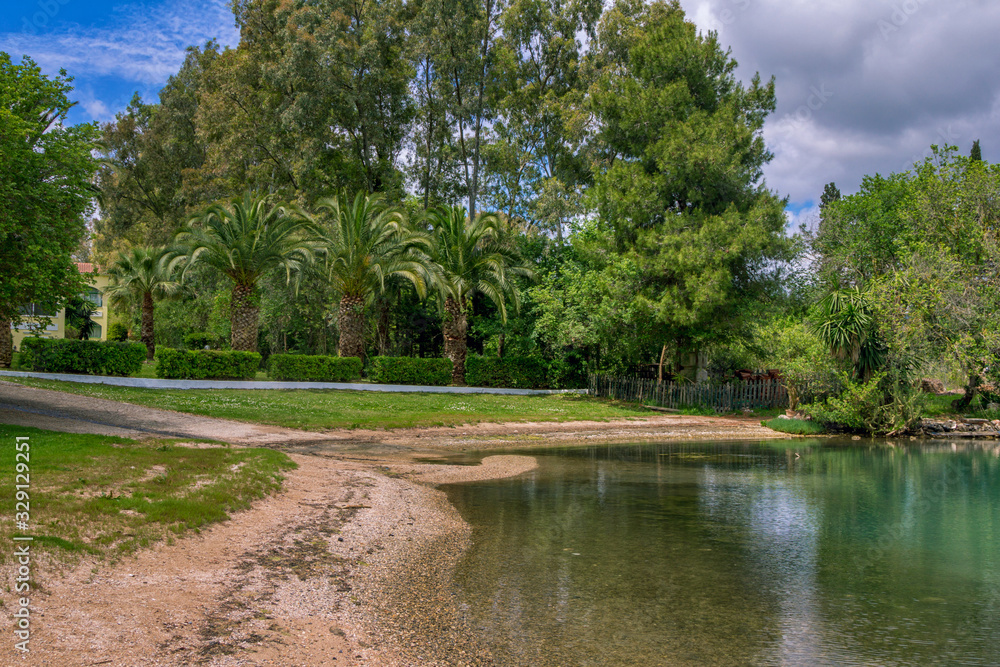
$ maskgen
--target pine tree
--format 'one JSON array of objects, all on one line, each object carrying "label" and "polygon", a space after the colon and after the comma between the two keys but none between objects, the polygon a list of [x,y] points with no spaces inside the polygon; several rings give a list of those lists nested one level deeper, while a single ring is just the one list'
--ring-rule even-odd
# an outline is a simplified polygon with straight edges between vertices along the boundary
[{"label": "pine tree", "polygon": [[976,162],[982,161],[982,155],[980,146],[980,142],[977,138],[973,144],[970,155],[971,161]]}]

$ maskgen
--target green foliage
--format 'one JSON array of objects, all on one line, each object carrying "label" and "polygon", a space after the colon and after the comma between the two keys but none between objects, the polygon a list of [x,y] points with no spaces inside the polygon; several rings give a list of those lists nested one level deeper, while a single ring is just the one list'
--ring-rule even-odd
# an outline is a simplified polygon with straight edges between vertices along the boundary
[{"label": "green foliage", "polygon": [[774,289],[785,261],[793,258],[794,244],[785,234],[784,200],[764,187],[761,168],[771,159],[762,135],[764,119],[775,107],[774,82],[763,84],[757,74],[746,87],[734,75],[736,64],[719,44],[715,33],[702,33],[686,18],[678,2],[637,3],[621,0],[606,11],[598,31],[600,73],[592,89],[592,104],[601,133],[600,161],[591,195],[610,240],[611,250],[634,261],[640,276],[634,298],[664,330],[663,340],[678,340],[683,348],[728,337],[730,324],[746,311],[745,304],[764,298]]},{"label": "green foliage", "polygon": [[[72,88],[64,72],[53,78],[46,77],[33,61],[26,57],[16,65],[7,53],[0,52],[0,163],[3,173],[0,183],[0,295],[0,327],[20,318],[19,308],[32,302],[55,308],[82,290],[83,281],[71,257],[85,234],[85,214],[93,207],[92,179],[98,164],[92,154],[97,136],[95,125],[69,125],[66,116],[73,105],[67,97]],[[0,361],[9,353],[9,342],[5,342],[6,351],[0,349]]]},{"label": "green foliage", "polygon": [[114,322],[109,327],[107,337],[109,341],[123,342],[128,340],[129,329],[123,322]]},{"label": "green foliage", "polygon": [[539,389],[547,387],[549,367],[545,361],[536,357],[519,357],[505,356],[504,358],[470,355],[466,361],[466,382],[471,386]]},{"label": "green foliage", "polygon": [[255,352],[237,351],[191,350],[177,350],[169,348],[159,348],[156,352],[156,374],[157,378],[182,379],[253,379],[261,363],[261,355]]},{"label": "green foliage", "polygon": [[878,372],[866,381],[856,381],[846,374],[841,374],[842,389],[839,395],[829,397],[824,401],[804,405],[802,409],[816,421],[826,425],[880,435],[902,431],[910,427],[919,420],[924,398],[920,391],[884,372]]},{"label": "green foliage", "polygon": [[213,333],[205,332],[196,332],[185,335],[183,338],[185,349],[192,350],[219,349],[220,343],[219,337]]},{"label": "green foliage", "polygon": [[21,363],[23,368],[40,372],[124,376],[137,374],[141,368],[146,355],[145,347],[140,343],[39,338],[25,338],[21,345]]},{"label": "green foliage", "polygon": [[268,376],[276,380],[306,381],[319,382],[352,382],[360,379],[363,366],[361,358],[352,357],[348,358],[320,355],[273,354],[268,359]]},{"label": "green foliage", "polygon": [[794,435],[818,435],[826,432],[825,428],[816,422],[807,420],[783,418],[776,418],[767,421],[763,421],[762,425],[773,430]]},{"label": "green foliage", "polygon": [[451,382],[452,374],[452,363],[450,359],[429,358],[394,357],[378,356],[371,358],[368,375],[373,382],[384,384],[396,384],[434,386],[442,386],[447,385]]}]

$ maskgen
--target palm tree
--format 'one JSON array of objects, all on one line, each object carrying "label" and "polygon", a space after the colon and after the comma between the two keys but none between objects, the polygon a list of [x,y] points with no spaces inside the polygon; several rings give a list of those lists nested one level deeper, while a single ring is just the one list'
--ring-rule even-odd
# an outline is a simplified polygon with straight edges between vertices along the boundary
[{"label": "palm tree", "polygon": [[269,205],[265,197],[254,197],[249,192],[241,199],[234,199],[229,206],[213,205],[189,222],[186,229],[177,235],[180,257],[186,260],[185,270],[196,265],[205,265],[225,275],[233,282],[231,305],[231,345],[234,350],[257,351],[259,309],[257,289],[262,276],[274,269],[284,268],[288,280],[312,260],[317,247],[313,226],[306,216],[284,204]]},{"label": "palm tree", "polygon": [[431,210],[428,216],[433,238],[431,257],[441,269],[437,284],[442,299],[444,311],[443,330],[446,356],[453,362],[453,384],[464,384],[469,308],[470,298],[481,293],[499,309],[502,321],[506,322],[508,298],[519,310],[520,296],[515,280],[517,276],[533,277],[533,272],[522,264],[516,252],[504,240],[499,220],[494,214],[481,214],[472,221],[468,220],[463,206]]},{"label": "palm tree", "polygon": [[152,360],[155,352],[154,325],[154,300],[175,297],[182,292],[182,284],[176,275],[175,264],[171,262],[171,254],[164,248],[134,247],[128,253],[120,252],[108,270],[111,281],[105,292],[111,303],[117,306],[138,304],[141,309],[141,340],[147,347],[147,360]]},{"label": "palm tree", "polygon": [[434,270],[425,253],[430,244],[427,237],[410,229],[403,214],[399,210],[385,206],[378,197],[358,193],[352,201],[343,194],[320,200],[316,207],[329,212],[331,220],[319,232],[325,251],[327,276],[340,297],[338,316],[339,339],[338,354],[342,357],[364,357],[365,310],[372,298],[385,292],[387,282],[394,278],[410,281],[421,297],[425,295],[429,274]]},{"label": "palm tree", "polygon": [[818,311],[810,323],[810,328],[830,349],[832,355],[839,361],[849,361],[856,378],[866,381],[876,372],[882,369],[887,361],[886,350],[878,335],[872,308],[868,294],[856,288],[831,291],[820,303]]}]

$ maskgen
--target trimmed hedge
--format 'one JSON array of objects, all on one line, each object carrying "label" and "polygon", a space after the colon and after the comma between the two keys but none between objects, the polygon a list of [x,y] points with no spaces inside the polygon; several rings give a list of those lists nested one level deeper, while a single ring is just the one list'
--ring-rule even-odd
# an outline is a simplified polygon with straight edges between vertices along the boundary
[{"label": "trimmed hedge", "polygon": [[477,355],[469,355],[466,360],[466,383],[471,386],[536,389],[548,387],[548,364],[542,359],[535,357],[485,357]]},{"label": "trimmed hedge", "polygon": [[369,370],[369,377],[373,382],[387,384],[398,384],[436,386],[448,385],[451,381],[452,369],[451,359],[434,358],[392,357],[376,356],[372,358]]},{"label": "trimmed hedge", "polygon": [[66,339],[32,338],[22,340],[20,364],[21,368],[41,372],[125,376],[133,375],[139,372],[146,357],[146,348],[142,343],[114,342]]},{"label": "trimmed hedge", "polygon": [[329,382],[350,382],[360,378],[363,365],[362,359],[354,357],[343,358],[334,356],[318,355],[275,354],[268,357],[268,377],[278,380]]},{"label": "trimmed hedge", "polygon": [[255,352],[199,350],[179,350],[168,348],[156,348],[156,374],[157,378],[178,379],[253,379],[261,363],[261,355]]}]

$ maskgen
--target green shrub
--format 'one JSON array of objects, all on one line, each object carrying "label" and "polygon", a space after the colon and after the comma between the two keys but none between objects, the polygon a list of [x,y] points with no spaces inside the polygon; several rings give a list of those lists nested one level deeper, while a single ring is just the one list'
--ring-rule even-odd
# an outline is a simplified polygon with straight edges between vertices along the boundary
[{"label": "green shrub", "polygon": [[140,371],[146,356],[146,347],[140,343],[89,341],[85,340],[36,338],[26,338],[21,345],[21,366],[25,369],[42,372],[125,376],[134,375]]},{"label": "green shrub", "polygon": [[190,350],[220,349],[219,337],[211,333],[203,332],[196,332],[188,334],[183,337],[183,341],[186,348]]},{"label": "green shrub", "polygon": [[868,382],[853,381],[845,374],[840,375],[842,386],[840,395],[830,397],[823,401],[802,406],[802,410],[820,424],[880,435],[901,431],[910,427],[919,420],[925,398],[917,389],[882,372],[875,374]]},{"label": "green shrub", "polygon": [[123,322],[114,322],[109,327],[107,339],[110,341],[123,342],[128,339],[128,328]]},{"label": "green shrub", "polygon": [[261,363],[261,355],[255,352],[198,350],[181,350],[159,347],[156,351],[156,376],[160,378],[181,379],[253,379]]},{"label": "green shrub", "polygon": [[549,368],[545,361],[536,357],[483,357],[471,354],[466,361],[466,383],[471,386],[518,388],[542,388],[548,386],[548,376]]},{"label": "green shrub", "polygon": [[354,357],[319,356],[288,354],[274,354],[269,357],[267,364],[269,378],[277,380],[308,381],[323,382],[350,382],[360,378],[363,365],[362,359]]},{"label": "green shrub", "polygon": [[371,359],[371,364],[369,370],[369,378],[374,382],[386,384],[403,384],[433,386],[439,386],[448,385],[451,381],[452,363],[449,359],[437,358],[389,357],[378,356]]}]

